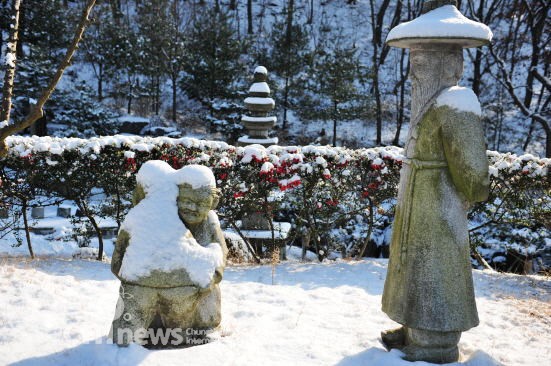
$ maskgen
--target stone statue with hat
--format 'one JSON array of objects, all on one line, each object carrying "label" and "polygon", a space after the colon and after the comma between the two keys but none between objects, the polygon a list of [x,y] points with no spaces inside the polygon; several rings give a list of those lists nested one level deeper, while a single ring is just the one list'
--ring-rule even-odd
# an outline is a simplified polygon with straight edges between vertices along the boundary
[{"label": "stone statue with hat", "polygon": [[479,102],[472,90],[456,86],[463,73],[463,48],[478,47],[488,43],[493,35],[486,25],[468,19],[459,12],[455,0],[434,0],[423,2],[422,16],[393,28],[386,39],[390,46],[410,49],[412,92],[411,120],[404,152],[405,157],[400,179],[399,191],[390,249],[390,256],[381,309],[393,320],[400,324],[399,328],[383,332],[381,338],[388,349],[399,348],[405,355],[405,360],[438,363],[456,362],[459,358],[458,344],[462,332],[478,325],[479,321],[476,307],[471,268],[467,213],[470,204],[487,199],[489,183],[488,164]]}]

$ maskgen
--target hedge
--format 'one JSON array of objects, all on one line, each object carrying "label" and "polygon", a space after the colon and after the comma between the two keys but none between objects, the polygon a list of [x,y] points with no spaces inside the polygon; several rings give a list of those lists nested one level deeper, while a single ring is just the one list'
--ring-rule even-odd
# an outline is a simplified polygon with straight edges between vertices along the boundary
[{"label": "hedge", "polygon": [[[260,213],[270,221],[283,220],[293,223],[293,235],[290,239],[312,248],[321,259],[338,249],[345,257],[369,254],[378,256],[388,239],[403,156],[401,148],[391,146],[355,150],[339,147],[313,146],[273,146],[266,148],[259,146],[236,147],[220,142],[183,138],[117,136],[86,139],[46,137],[12,137],[8,138],[9,156],[0,161],[1,201],[16,209],[39,204],[36,199],[74,201],[96,232],[102,245],[101,233],[94,221],[97,216],[112,217],[119,225],[130,205],[130,196],[135,184],[135,173],[145,161],[155,159],[167,161],[174,169],[189,164],[201,164],[212,168],[223,196],[218,210],[223,223],[238,230],[238,222],[247,215]],[[488,201],[474,206],[469,215],[472,224],[471,242],[479,248],[473,254],[481,253],[496,266],[504,266],[502,257],[510,250],[530,258],[544,249],[550,237],[551,208],[549,170],[551,159],[541,159],[528,154],[520,156],[489,151],[491,191]],[[100,193],[105,199],[94,205],[92,198]]]}]

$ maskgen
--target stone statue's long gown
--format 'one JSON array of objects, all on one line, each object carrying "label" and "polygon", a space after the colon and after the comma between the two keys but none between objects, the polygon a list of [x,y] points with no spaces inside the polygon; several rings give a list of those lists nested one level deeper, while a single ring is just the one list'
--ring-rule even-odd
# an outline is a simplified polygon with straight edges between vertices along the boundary
[{"label": "stone statue's long gown", "polygon": [[382,309],[393,320],[410,328],[437,331],[464,331],[479,325],[474,295],[470,258],[467,213],[468,204],[487,199],[489,181],[484,136],[479,116],[471,112],[462,112],[446,106],[436,107],[434,101],[412,129],[405,151],[406,159],[402,169],[390,253],[387,277],[382,300]]}]

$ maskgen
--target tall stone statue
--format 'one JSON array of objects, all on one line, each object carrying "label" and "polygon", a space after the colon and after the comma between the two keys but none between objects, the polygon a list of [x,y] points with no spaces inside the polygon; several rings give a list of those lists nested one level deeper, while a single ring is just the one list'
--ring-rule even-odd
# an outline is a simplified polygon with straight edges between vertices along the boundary
[{"label": "tall stone statue", "polygon": [[382,339],[388,349],[397,348],[403,351],[407,360],[440,363],[456,362],[459,357],[458,343],[462,332],[479,325],[471,273],[467,210],[472,203],[487,199],[489,180],[484,135],[480,119],[480,106],[476,95],[469,89],[456,86],[463,72],[462,48],[479,46],[491,41],[492,34],[488,27],[465,18],[457,9],[454,0],[433,0],[425,2],[422,15],[413,21],[399,25],[388,34],[387,43],[392,46],[411,49],[410,54],[412,89],[412,115],[404,153],[406,158],[401,172],[397,206],[390,249],[390,256],[381,309],[393,320],[402,325],[398,329],[382,332]]},{"label": "tall stone statue", "polygon": [[[219,283],[222,279],[227,249],[217,216],[213,210],[219,201],[213,172],[204,166],[190,165],[176,171],[163,161],[148,161],[140,169],[137,175],[137,185],[133,198],[134,207],[128,213],[121,227],[112,258],[111,268],[113,273],[121,282],[119,299],[112,327],[112,336],[114,343],[124,346],[132,342],[141,344],[162,330],[171,343],[155,346],[179,346],[189,344],[187,336],[205,336],[207,330],[217,327],[221,320],[220,308],[221,302]],[[156,330],[152,323],[159,317],[162,324]]]}]

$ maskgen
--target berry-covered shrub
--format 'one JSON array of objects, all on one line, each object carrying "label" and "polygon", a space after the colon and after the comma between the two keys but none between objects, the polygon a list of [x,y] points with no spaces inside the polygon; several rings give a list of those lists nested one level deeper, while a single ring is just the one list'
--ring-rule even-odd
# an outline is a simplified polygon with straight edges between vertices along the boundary
[{"label": "berry-covered shrub", "polygon": [[[340,147],[308,146],[235,147],[222,142],[196,140],[191,138],[174,139],[163,137],[113,136],[87,139],[41,137],[11,137],[8,141],[11,154],[0,163],[3,172],[16,171],[20,174],[33,176],[32,184],[52,197],[73,200],[94,226],[94,217],[108,216],[120,224],[128,208],[137,170],[145,161],[155,159],[167,161],[174,169],[189,164],[201,164],[212,168],[221,192],[220,217],[227,226],[239,231],[239,222],[245,215],[261,215],[269,221],[287,221],[292,223],[290,241],[315,252],[321,259],[337,251],[345,257],[369,255],[378,256],[385,254],[385,246],[389,244],[392,220],[402,158],[402,149],[395,147],[381,147],[353,150]],[[512,254],[522,254],[523,258],[532,259],[551,245],[550,225],[551,209],[549,170],[551,159],[539,159],[530,155],[517,156],[489,151],[491,190],[488,201],[475,205],[470,212],[473,254],[482,264],[485,260],[499,269],[518,270],[520,264],[505,266]],[[4,172],[2,185],[16,186],[30,183],[24,179],[14,180]],[[99,194],[105,196],[100,205],[90,205],[90,198]]]}]

